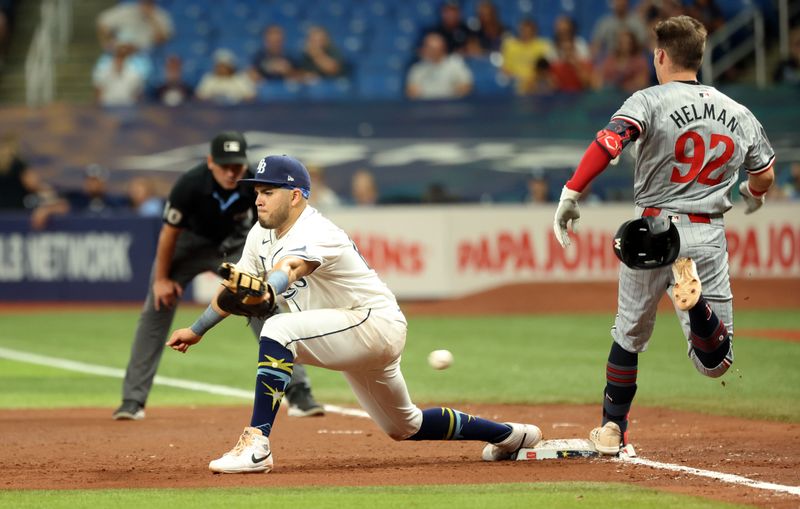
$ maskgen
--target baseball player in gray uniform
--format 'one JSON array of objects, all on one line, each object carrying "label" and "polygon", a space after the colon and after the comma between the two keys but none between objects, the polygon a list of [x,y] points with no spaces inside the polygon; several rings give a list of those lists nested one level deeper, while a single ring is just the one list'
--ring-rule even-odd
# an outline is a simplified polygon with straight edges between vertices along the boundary
[{"label": "baseball player in gray uniform", "polygon": [[[400,367],[401,354],[406,341],[407,323],[392,293],[362,257],[347,234],[309,205],[310,179],[306,168],[296,159],[286,156],[269,156],[261,160],[253,179],[244,179],[255,187],[258,221],[248,235],[242,256],[232,270],[230,289],[224,287],[206,310],[191,327],[174,331],[167,345],[183,353],[228,314],[220,304],[238,287],[244,288],[243,299],[253,303],[253,295],[262,295],[259,304],[274,306],[275,296],[281,296],[292,312],[275,315],[267,319],[261,331],[259,356],[257,360],[255,397],[251,421],[234,449],[208,464],[211,471],[222,473],[265,472],[272,470],[273,458],[268,437],[296,361],[342,372],[362,406],[385,433],[396,440],[474,440],[488,442],[483,451],[483,459],[489,461],[510,459],[521,447],[532,447],[542,438],[541,430],[532,424],[499,423],[442,407],[421,410],[412,403]],[[266,287],[260,294],[251,289]]]},{"label": "baseball player in gray uniform", "polygon": [[733,206],[729,194],[738,181],[740,167],[745,167],[748,177],[739,187],[749,214],[762,206],[765,194],[774,181],[774,154],[763,128],[749,110],[712,87],[700,84],[696,77],[702,61],[707,33],[701,22],[684,15],[663,20],[655,26],[656,44],[654,59],[659,85],[634,93],[613,116],[586,151],[571,179],[564,185],[554,222],[554,233],[563,247],[569,246],[568,225],[575,231],[580,216],[578,201],[584,188],[631,142],[635,147],[634,197],[637,217],[652,216],[668,217],[677,228],[680,240],[680,256],[671,266],[639,271],[620,263],[617,316],[611,331],[613,341],[608,360],[601,427],[594,429],[589,436],[601,453],[615,455],[628,441],[628,415],[636,390],[638,354],[646,349],[653,330],[658,302],[666,290],[671,296],[688,342],[688,355],[699,372],[708,377],[721,377],[732,364],[733,311],[723,214]]}]

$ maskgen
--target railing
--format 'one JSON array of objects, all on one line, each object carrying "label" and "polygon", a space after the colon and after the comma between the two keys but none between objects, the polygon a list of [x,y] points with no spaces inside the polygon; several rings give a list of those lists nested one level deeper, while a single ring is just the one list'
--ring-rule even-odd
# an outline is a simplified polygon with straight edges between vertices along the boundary
[{"label": "railing", "polygon": [[778,0],[779,24],[779,41],[780,55],[781,59],[785,59],[789,58],[790,52],[789,44],[790,21],[797,18],[800,13],[800,2],[795,1],[790,4],[788,0]]},{"label": "railing", "polygon": [[38,106],[49,103],[53,100],[55,88],[55,64],[57,59],[65,55],[72,29],[72,0],[41,0],[41,20],[35,31],[27,54],[25,66],[26,88],[26,101],[29,106]]},{"label": "railing", "polygon": [[[709,36],[702,68],[703,83],[713,84],[714,80],[745,58],[755,52],[755,63],[756,83],[759,88],[766,86],[764,18],[760,10],[753,8],[737,15],[715,32]],[[738,31],[752,25],[753,35],[733,46],[733,37]],[[714,50],[724,44],[731,44],[722,57],[715,61],[712,57]]]}]

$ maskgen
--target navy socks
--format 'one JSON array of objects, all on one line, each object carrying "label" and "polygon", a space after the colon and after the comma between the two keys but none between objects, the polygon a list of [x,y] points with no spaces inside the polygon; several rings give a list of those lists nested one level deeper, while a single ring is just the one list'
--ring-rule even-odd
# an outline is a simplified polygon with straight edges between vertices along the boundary
[{"label": "navy socks", "polygon": [[422,423],[418,432],[407,439],[412,440],[474,440],[492,443],[497,443],[508,437],[512,431],[510,426],[460,412],[460,411],[445,407],[439,407],[422,410]]},{"label": "navy socks", "polygon": [[637,387],[636,383],[638,370],[638,353],[632,353],[625,350],[614,341],[610,351],[607,364],[606,378],[607,382],[604,393],[603,406],[603,425],[610,420],[618,424],[623,434],[627,431],[628,421],[628,415]]},{"label": "navy socks", "polygon": [[259,356],[256,381],[254,406],[251,421],[251,426],[260,429],[265,437],[269,435],[286,388],[292,376],[294,358],[291,351],[270,338],[262,337],[259,343]]},{"label": "navy socks", "polygon": [[690,322],[690,341],[695,354],[704,366],[708,368],[714,368],[722,362],[730,350],[730,339],[727,329],[710,307],[702,295],[696,305],[688,311]]}]

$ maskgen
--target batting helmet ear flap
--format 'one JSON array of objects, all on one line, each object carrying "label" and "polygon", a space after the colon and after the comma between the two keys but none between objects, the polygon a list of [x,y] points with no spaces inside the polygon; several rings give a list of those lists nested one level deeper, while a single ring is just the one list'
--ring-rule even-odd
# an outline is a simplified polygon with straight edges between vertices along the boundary
[{"label": "batting helmet ear flap", "polygon": [[670,265],[677,259],[680,249],[680,239],[677,228],[668,217],[652,216],[627,221],[621,225],[614,237],[614,251],[616,255],[624,264],[633,269],[650,269]]}]

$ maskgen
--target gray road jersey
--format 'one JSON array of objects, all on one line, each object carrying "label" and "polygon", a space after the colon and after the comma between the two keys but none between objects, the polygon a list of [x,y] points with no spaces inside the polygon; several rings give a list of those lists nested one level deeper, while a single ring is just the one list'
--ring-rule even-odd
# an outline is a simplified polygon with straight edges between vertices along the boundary
[{"label": "gray road jersey", "polygon": [[744,167],[748,172],[757,173],[770,167],[774,158],[774,152],[762,126],[748,109],[710,86],[676,82],[672,82],[639,91],[632,95],[612,117],[627,120],[639,128],[641,135],[633,147],[635,151],[634,198],[636,205],[644,207],[658,207],[682,213],[723,213],[731,207],[730,192],[738,180],[739,168]]}]

